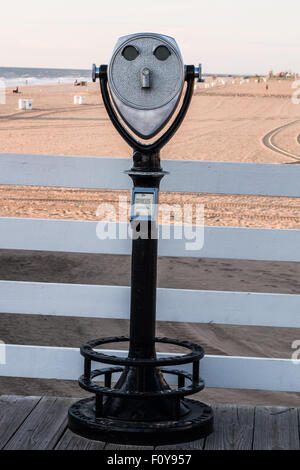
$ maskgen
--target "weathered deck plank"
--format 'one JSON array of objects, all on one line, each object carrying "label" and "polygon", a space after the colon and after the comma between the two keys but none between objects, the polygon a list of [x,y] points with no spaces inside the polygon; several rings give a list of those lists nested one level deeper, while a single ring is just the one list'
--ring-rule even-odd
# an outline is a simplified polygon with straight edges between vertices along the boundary
[{"label": "weathered deck plank", "polygon": [[188,443],[165,446],[125,446],[87,440],[76,435],[67,428],[67,413],[69,406],[76,400],[66,398],[1,396],[0,401],[0,448],[11,450],[115,450],[191,450],[195,449],[214,450],[294,450],[300,448],[299,436],[300,422],[300,408],[273,407],[263,406],[256,407],[241,405],[214,405],[215,419],[215,432],[205,440],[203,439]]},{"label": "weathered deck plank", "polygon": [[0,396],[0,449],[2,449],[19,428],[27,417],[39,402],[41,398],[39,397],[31,397],[9,396]]},{"label": "weathered deck plank", "polygon": [[69,406],[75,401],[71,399],[63,398],[43,397],[27,418],[22,425],[5,446],[4,450],[50,450],[54,448],[67,426],[67,413]]},{"label": "weathered deck plank", "polygon": [[205,439],[200,439],[202,440],[198,440],[186,443],[164,446],[159,446],[155,447],[155,450],[175,450],[173,451],[180,450],[203,450]]},{"label": "weathered deck plank", "polygon": [[299,431],[298,414],[296,408],[276,407],[265,407],[261,406],[256,408],[255,413],[254,442],[253,445],[253,450],[299,450]]},{"label": "weathered deck plank", "polygon": [[115,450],[119,450],[123,451],[132,450],[138,450],[136,451],[143,450],[152,450],[155,448],[152,446],[137,446],[125,445],[121,445],[109,443],[107,443],[105,447],[105,450],[110,450],[108,451]]},{"label": "weathered deck plank", "polygon": [[55,450],[103,450],[105,446],[105,442],[101,442],[93,441],[83,438],[75,434],[67,428],[65,432],[55,447]]},{"label": "weathered deck plank", "polygon": [[253,442],[254,412],[254,407],[242,405],[220,405],[222,404],[213,406],[215,415],[214,422],[214,433],[209,436],[206,440],[204,448],[206,450],[251,450]]}]

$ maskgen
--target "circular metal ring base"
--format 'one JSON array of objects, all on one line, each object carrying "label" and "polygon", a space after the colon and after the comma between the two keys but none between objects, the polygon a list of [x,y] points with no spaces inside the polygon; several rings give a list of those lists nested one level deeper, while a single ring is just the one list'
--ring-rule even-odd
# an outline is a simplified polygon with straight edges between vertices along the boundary
[{"label": "circular metal ring base", "polygon": [[83,437],[88,439],[119,444],[140,445],[164,445],[188,442],[203,438],[207,436],[213,432],[213,411],[209,406],[198,401],[187,399],[182,402],[190,408],[190,413],[175,421],[145,422],[135,422],[103,417],[99,418],[95,418],[95,398],[89,398],[78,401],[69,408],[69,428],[75,433]]}]

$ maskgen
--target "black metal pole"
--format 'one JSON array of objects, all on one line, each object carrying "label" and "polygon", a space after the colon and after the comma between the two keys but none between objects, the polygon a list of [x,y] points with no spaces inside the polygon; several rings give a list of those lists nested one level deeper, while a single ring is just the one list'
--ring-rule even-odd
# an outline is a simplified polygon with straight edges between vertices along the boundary
[{"label": "black metal pole", "polygon": [[[147,222],[132,221],[132,228],[135,233],[135,237],[132,242],[131,288],[130,340],[129,357],[150,359],[155,357],[155,332],[156,310],[157,265],[158,241],[158,232],[157,221],[156,218]],[[163,175],[160,164],[159,153],[144,155],[139,152],[134,152],[134,165],[132,169],[129,173],[133,181],[134,187],[147,187],[159,189],[160,182]]]},{"label": "black metal pole", "polygon": [[131,302],[130,325],[130,340],[129,357],[144,358],[155,358],[155,332],[156,310],[156,293],[157,271],[157,252],[158,248],[157,229],[155,221],[144,223],[145,227],[140,227],[144,224],[136,224],[135,231],[139,229],[147,233],[140,234],[144,236],[149,235],[147,239],[138,238],[132,242]]},{"label": "black metal pole", "polygon": [[[129,343],[129,358],[138,359],[156,359],[155,344],[157,272],[158,238],[158,226],[156,217],[151,220],[143,221],[137,220],[131,222],[134,235],[132,242],[131,280],[130,338]],[[156,419],[165,419],[172,415],[173,401],[164,399],[150,402],[146,399],[142,401],[131,400],[130,404],[122,399],[108,399],[104,411],[109,415],[117,413],[132,419],[148,419],[156,417]],[[170,389],[159,368],[151,366],[129,367],[125,368],[116,386],[118,390],[146,392]],[[134,188],[149,188],[159,190],[160,182],[165,173],[161,170],[159,153],[146,154],[136,151],[133,156],[134,166],[128,173],[133,182]]]}]

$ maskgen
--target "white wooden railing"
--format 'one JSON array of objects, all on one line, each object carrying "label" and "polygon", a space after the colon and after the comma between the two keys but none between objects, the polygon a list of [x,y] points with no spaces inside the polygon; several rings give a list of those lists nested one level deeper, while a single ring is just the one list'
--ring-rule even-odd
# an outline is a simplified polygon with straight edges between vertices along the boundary
[{"label": "white wooden railing", "polygon": [[[158,320],[165,321],[284,327],[300,328],[300,295],[165,289],[158,289]],[[300,167],[292,165],[278,165],[165,160],[162,166],[171,173],[161,182],[163,191],[300,197]],[[129,287],[0,281],[0,312],[12,314],[26,314],[129,319]],[[129,159],[1,154],[0,159],[0,184],[122,190],[131,188],[130,178],[122,172],[130,167]],[[186,240],[159,240],[159,256],[215,258],[300,262],[300,230],[285,230],[219,227],[204,227],[205,242],[203,248],[197,251],[185,251]],[[96,236],[96,222],[85,221],[0,218],[0,249],[33,250],[91,253],[131,254],[131,240],[99,240]],[[205,379],[207,387],[288,391],[300,392],[300,366],[290,359],[207,356],[201,362],[201,376]],[[0,376],[75,380],[82,373],[83,361],[77,348],[6,345],[6,363],[0,366]],[[119,355],[125,355],[125,351],[113,351]]]}]

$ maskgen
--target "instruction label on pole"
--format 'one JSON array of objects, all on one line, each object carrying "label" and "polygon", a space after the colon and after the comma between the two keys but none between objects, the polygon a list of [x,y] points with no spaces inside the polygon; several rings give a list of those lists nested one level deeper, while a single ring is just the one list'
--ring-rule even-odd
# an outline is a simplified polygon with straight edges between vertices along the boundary
[{"label": "instruction label on pole", "polygon": [[131,211],[130,220],[148,220],[150,221],[156,219],[157,206],[158,192],[156,188],[134,188],[132,192]]}]

